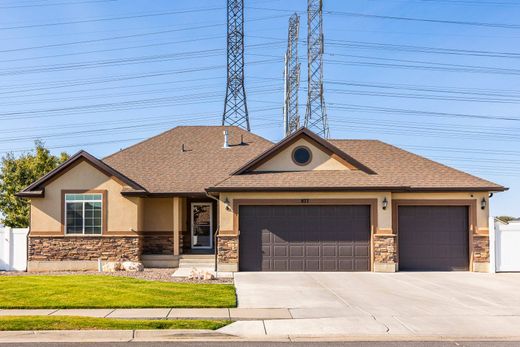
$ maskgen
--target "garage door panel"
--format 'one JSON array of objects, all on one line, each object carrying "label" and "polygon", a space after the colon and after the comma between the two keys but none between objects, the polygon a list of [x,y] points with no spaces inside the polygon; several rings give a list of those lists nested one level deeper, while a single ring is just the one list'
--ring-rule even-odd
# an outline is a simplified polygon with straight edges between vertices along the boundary
[{"label": "garage door panel", "polygon": [[337,246],[335,245],[323,245],[322,248],[322,253],[324,257],[336,257],[337,255]]},{"label": "garage door panel", "polygon": [[320,255],[320,249],[319,245],[306,245],[305,248],[305,256],[308,257],[319,257]]},{"label": "garage door panel", "polygon": [[468,211],[467,206],[398,206],[398,232],[399,266],[400,270],[423,271],[469,270]]},{"label": "garage door panel", "polygon": [[289,253],[290,257],[303,257],[304,255],[304,245],[297,245],[291,244],[289,247]]},{"label": "garage door panel", "polygon": [[340,245],[338,248],[339,252],[339,256],[344,257],[350,257],[354,256],[354,249],[353,245]]},{"label": "garage door panel", "polygon": [[305,259],[305,271],[320,271],[320,261],[317,259]]},{"label": "garage door panel", "polygon": [[370,255],[370,248],[367,246],[355,246],[355,256],[358,257],[369,257]]},{"label": "garage door panel", "polygon": [[287,257],[288,255],[288,246],[281,246],[275,245],[273,248],[274,251],[273,256],[276,257]]},{"label": "garage door panel", "polygon": [[[239,213],[240,245],[240,269],[245,271],[370,271],[370,206],[310,206],[306,206],[241,206]],[[262,237],[255,237],[256,233],[262,233]],[[261,249],[263,252],[257,252],[252,248]]]}]

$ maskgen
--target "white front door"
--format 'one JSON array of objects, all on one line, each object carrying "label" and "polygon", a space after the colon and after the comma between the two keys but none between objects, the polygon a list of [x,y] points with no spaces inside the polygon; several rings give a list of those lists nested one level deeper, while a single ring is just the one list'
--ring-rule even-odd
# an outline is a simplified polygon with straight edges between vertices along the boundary
[{"label": "white front door", "polygon": [[211,249],[213,246],[213,239],[212,234],[213,228],[212,207],[212,203],[191,203],[191,247],[194,249]]}]

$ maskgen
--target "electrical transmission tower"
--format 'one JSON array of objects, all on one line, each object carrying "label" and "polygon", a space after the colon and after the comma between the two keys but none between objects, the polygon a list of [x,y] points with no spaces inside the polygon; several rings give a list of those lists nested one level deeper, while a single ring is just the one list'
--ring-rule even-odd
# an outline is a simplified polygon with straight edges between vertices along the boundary
[{"label": "electrical transmission tower", "polygon": [[308,96],[304,126],[325,138],[329,138],[329,130],[326,107],[325,105],[323,85],[323,60],[324,44],[322,20],[322,0],[308,0],[308,34],[307,38],[308,68]]},{"label": "electrical transmission tower", "polygon": [[244,7],[243,0],[227,0],[227,87],[222,125],[235,125],[241,127],[250,131],[250,126],[246,98],[244,79]]},{"label": "electrical transmission tower", "polygon": [[289,19],[288,40],[288,44],[285,59],[284,82],[285,101],[284,104],[284,126],[285,136],[289,135],[297,130],[300,126],[300,122],[298,106],[298,99],[300,76],[300,64],[298,60],[299,18],[298,13],[294,13]]}]

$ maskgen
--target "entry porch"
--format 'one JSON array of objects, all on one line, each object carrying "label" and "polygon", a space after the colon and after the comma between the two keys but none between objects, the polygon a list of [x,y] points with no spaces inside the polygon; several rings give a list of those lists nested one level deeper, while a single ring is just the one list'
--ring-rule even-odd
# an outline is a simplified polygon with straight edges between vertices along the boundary
[{"label": "entry porch", "polygon": [[217,227],[217,202],[211,198],[199,196],[183,197],[143,198],[141,204],[141,242],[142,246],[141,259],[146,267],[177,267],[180,260],[189,258],[196,259],[202,259],[207,263],[212,261],[215,251],[215,235]]}]

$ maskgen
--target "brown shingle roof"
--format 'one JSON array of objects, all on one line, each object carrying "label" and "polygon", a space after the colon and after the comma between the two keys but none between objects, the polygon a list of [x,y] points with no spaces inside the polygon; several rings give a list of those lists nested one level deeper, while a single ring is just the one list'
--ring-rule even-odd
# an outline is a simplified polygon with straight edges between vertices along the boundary
[{"label": "brown shingle roof", "polygon": [[[500,191],[507,188],[435,162],[379,141],[367,140],[331,140],[323,145],[326,149],[339,154],[365,170],[278,172],[250,172],[246,169],[258,158],[268,157],[282,148],[283,141],[276,145],[261,137],[237,127],[205,126],[180,126],[120,151],[100,161],[85,152],[80,152],[58,168],[21,192],[21,196],[42,196],[45,183],[63,172],[78,159],[87,160],[104,172],[121,180],[128,186],[124,190],[124,194],[203,194],[206,189],[210,191],[311,190],[360,190],[435,191]],[[224,139],[223,133],[224,129],[229,129],[229,148],[222,148]],[[306,130],[294,136],[316,136]]]},{"label": "brown shingle roof", "polygon": [[379,190],[418,191],[439,190],[448,191],[465,190],[502,191],[504,187],[443,165],[379,141],[369,140],[330,140],[332,144],[377,173],[369,174],[362,171],[312,171],[290,172],[255,172],[232,176],[208,190],[214,191],[305,190]]},{"label": "brown shingle roof", "polygon": [[[206,188],[229,177],[230,173],[236,170],[245,163],[272,146],[271,142],[261,137],[237,127],[207,126],[179,126],[107,157],[102,160],[115,169],[123,173],[128,177],[138,182],[150,193],[175,193],[180,194],[203,193]],[[229,140],[230,148],[223,148],[224,141],[223,130],[229,129]],[[240,145],[242,136],[244,144]],[[184,144],[185,152],[181,151]]]}]

